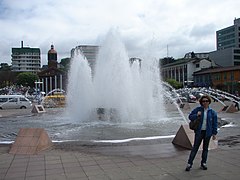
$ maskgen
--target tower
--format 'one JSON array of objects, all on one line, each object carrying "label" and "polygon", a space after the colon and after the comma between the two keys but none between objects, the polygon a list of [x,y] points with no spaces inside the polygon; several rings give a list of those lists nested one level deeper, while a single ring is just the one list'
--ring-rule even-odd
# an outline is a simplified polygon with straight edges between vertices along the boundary
[{"label": "tower", "polygon": [[51,48],[48,52],[48,68],[54,67],[57,68],[57,52],[54,48],[54,45],[51,45]]}]

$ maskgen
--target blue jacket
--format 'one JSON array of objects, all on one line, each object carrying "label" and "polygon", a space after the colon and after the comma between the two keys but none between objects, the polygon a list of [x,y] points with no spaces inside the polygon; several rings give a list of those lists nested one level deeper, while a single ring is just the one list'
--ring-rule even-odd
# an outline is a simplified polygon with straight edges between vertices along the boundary
[{"label": "blue jacket", "polygon": [[[213,109],[209,108],[208,109],[207,114],[207,118],[206,135],[208,137],[217,134],[218,122],[217,114]],[[201,131],[203,120],[204,109],[203,106],[199,106],[192,110],[191,114],[190,112],[188,119],[192,121],[197,119],[197,112],[200,111],[201,111],[202,116],[201,117],[201,121],[199,125],[199,126],[196,131],[195,130],[196,135],[201,133]]]}]

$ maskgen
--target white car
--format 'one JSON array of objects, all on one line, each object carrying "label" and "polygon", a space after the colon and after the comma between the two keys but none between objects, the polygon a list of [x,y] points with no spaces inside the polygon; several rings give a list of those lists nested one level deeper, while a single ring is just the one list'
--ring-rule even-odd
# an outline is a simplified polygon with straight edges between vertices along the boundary
[{"label": "white car", "polygon": [[31,100],[30,102],[25,96],[21,95],[0,95],[0,109],[22,109],[31,108],[32,106]]}]

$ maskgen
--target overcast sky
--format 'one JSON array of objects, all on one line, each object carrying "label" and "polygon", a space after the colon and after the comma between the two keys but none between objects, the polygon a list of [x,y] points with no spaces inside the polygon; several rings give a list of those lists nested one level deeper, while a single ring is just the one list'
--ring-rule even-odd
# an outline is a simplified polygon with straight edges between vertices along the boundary
[{"label": "overcast sky", "polygon": [[240,1],[236,0],[133,0],[0,0],[0,63],[5,62],[11,65],[11,47],[20,47],[22,39],[25,46],[36,47],[41,48],[42,58],[42,65],[47,63],[47,52],[53,42],[58,55],[58,62],[61,58],[70,57],[70,50],[78,45],[100,45],[105,36],[111,28],[117,28],[120,34],[122,40],[126,47],[129,57],[141,57],[144,52],[149,48],[154,49],[153,54],[158,58],[169,56],[176,58],[182,58],[186,52],[207,52],[216,50],[216,31],[225,27],[233,25],[234,18],[240,18]]}]

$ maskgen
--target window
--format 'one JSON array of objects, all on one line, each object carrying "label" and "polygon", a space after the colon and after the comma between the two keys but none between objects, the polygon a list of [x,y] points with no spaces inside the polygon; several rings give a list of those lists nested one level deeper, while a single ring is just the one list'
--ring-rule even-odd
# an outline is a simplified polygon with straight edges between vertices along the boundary
[{"label": "window", "polygon": [[238,49],[234,49],[234,53],[239,53],[240,55],[240,50]]},{"label": "window", "polygon": [[17,102],[19,100],[16,98],[9,98],[9,102]]},{"label": "window", "polygon": [[240,65],[240,62],[235,61],[234,64],[234,66],[236,66]]},{"label": "window", "polygon": [[227,80],[227,73],[225,71],[224,76],[224,80]]},{"label": "window", "polygon": [[240,59],[240,55],[234,55],[234,59]]},{"label": "window", "polygon": [[232,71],[230,74],[230,80],[234,80],[234,73]]},{"label": "window", "polygon": [[0,98],[0,103],[7,102],[8,100],[8,98]]},{"label": "window", "polygon": [[199,68],[201,66],[198,64],[196,64],[196,68]]},{"label": "window", "polygon": [[28,100],[25,98],[21,98],[20,96],[20,101],[23,101],[21,102],[26,101]]}]

